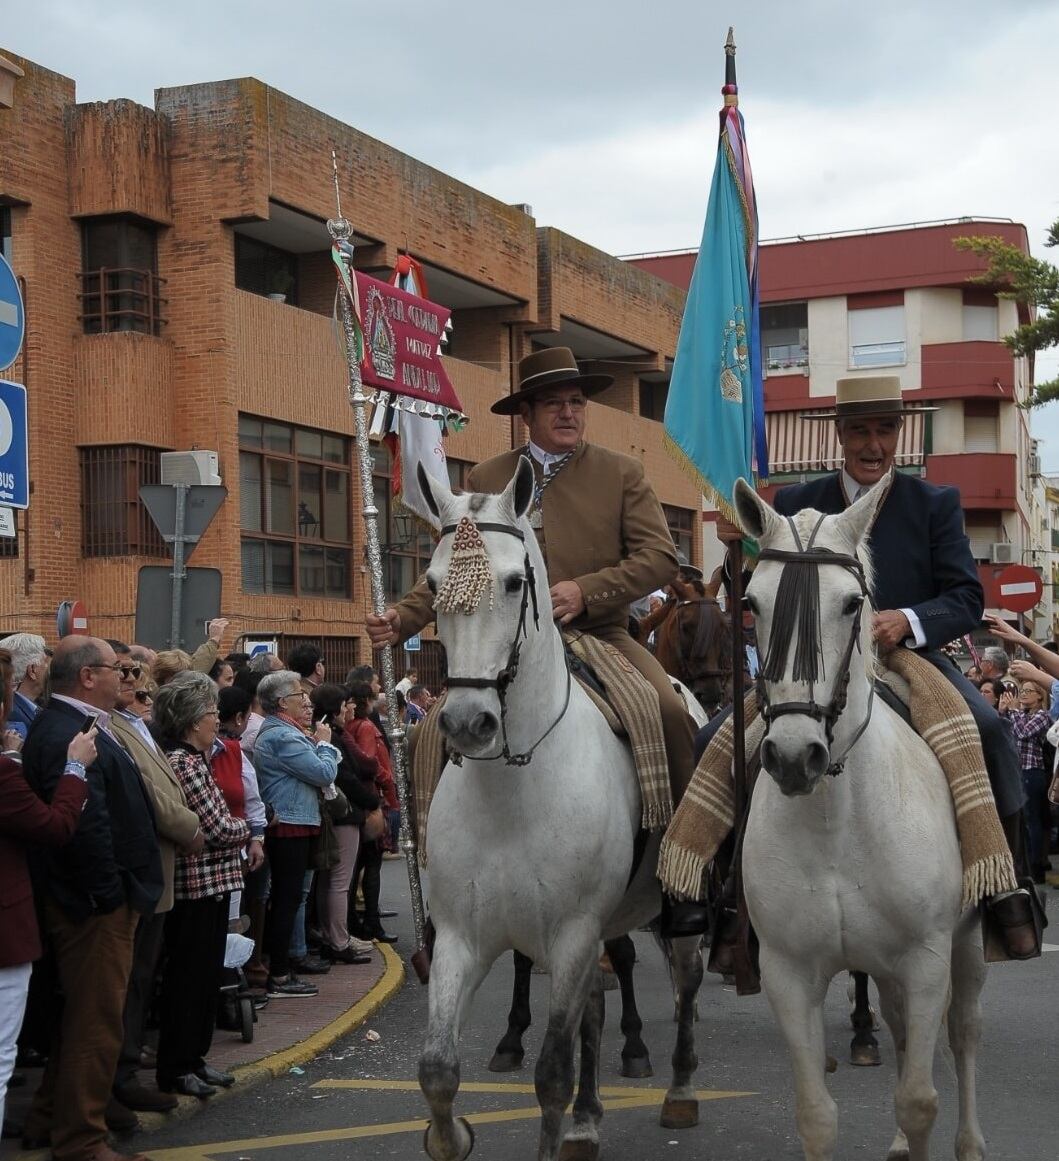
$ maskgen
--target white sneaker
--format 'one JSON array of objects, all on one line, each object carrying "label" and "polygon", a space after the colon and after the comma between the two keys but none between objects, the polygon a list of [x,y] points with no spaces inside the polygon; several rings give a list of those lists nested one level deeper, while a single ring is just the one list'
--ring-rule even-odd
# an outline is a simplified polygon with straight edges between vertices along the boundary
[{"label": "white sneaker", "polygon": [[375,949],[375,944],[369,940],[364,940],[351,936],[348,947],[358,954],[367,954],[371,952]]}]

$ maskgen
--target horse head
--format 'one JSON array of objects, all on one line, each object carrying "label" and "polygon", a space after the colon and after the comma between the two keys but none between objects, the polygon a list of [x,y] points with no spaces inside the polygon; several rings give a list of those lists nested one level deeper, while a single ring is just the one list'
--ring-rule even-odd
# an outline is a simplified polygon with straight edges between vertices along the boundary
[{"label": "horse head", "polygon": [[437,631],[446,651],[448,672],[446,701],[438,722],[455,752],[470,758],[508,757],[505,719],[507,691],[518,674],[523,643],[535,641],[540,631],[552,631],[551,608],[544,563],[526,515],[533,500],[534,478],[530,462],[523,456],[506,488],[500,494],[453,494],[446,484],[429,477],[420,464],[417,472],[422,492],[442,534],[425,575],[434,597]]},{"label": "horse head", "polygon": [[[761,749],[762,764],[785,795],[809,795],[826,773],[840,773],[845,755],[867,723],[870,712],[870,683],[874,662],[868,594],[871,587],[870,562],[866,542],[874,517],[888,490],[888,482],[874,488],[838,516],[806,510],[791,518],[779,516],[743,479],[736,482],[734,506],[743,530],[759,542],[761,554],[745,597],[755,620],[761,667],[758,678],[759,703],[768,728]],[[833,742],[841,718],[841,744],[836,752]]]}]

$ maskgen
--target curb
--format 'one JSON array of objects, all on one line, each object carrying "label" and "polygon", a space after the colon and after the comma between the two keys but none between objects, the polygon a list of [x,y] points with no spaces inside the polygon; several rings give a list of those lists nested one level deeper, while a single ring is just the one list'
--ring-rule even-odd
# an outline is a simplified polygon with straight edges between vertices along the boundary
[{"label": "curb", "polygon": [[[194,1097],[178,1096],[178,1108],[166,1113],[139,1112],[140,1126],[129,1138],[152,1132],[194,1115],[202,1109],[287,1073],[292,1068],[305,1063],[324,1051],[342,1037],[353,1031],[383,1007],[402,987],[406,974],[405,964],[389,944],[378,944],[384,963],[384,973],[368,992],[344,1013],[314,1033],[290,1047],[233,1070],[236,1081],[233,1086],[221,1089],[206,1102]],[[42,1151],[39,1156],[44,1159],[48,1154]],[[28,1161],[32,1155],[24,1154]]]}]

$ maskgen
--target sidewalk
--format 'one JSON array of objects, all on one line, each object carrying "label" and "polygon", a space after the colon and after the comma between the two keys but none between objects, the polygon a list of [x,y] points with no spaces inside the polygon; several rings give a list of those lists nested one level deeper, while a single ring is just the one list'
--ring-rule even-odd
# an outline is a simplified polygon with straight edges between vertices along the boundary
[{"label": "sidewalk", "polygon": [[[142,1131],[148,1132],[191,1115],[208,1105],[239,1093],[305,1063],[364,1022],[400,990],[406,971],[400,956],[389,945],[377,945],[369,965],[334,965],[326,975],[310,977],[320,994],[308,999],[273,999],[258,1015],[252,1043],[243,1043],[240,1033],[217,1030],[208,1060],[213,1067],[235,1074],[235,1086],[221,1090],[207,1102],[180,1096],[178,1108],[169,1114],[138,1113]],[[21,1123],[40,1077],[40,1069],[27,1070],[27,1084],[8,1092],[7,1117]],[[47,1161],[51,1150],[20,1151],[18,1140],[3,1141],[2,1157],[27,1161]],[[150,1084],[154,1079],[145,1069],[140,1076]]]}]

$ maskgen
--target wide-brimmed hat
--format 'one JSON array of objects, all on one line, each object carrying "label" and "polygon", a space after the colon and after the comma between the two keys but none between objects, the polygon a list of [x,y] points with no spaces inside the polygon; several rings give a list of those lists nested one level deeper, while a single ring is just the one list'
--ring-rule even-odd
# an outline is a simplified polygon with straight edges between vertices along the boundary
[{"label": "wide-brimmed hat", "polygon": [[544,348],[521,359],[518,365],[518,385],[512,393],[501,398],[492,405],[491,412],[502,415],[513,415],[518,413],[520,404],[529,401],[542,391],[560,386],[577,385],[587,397],[602,391],[613,383],[613,377],[605,374],[581,374],[571,349],[563,346]]},{"label": "wide-brimmed hat", "polygon": [[803,418],[814,420],[895,416],[919,412],[930,412],[938,410],[936,406],[910,405],[904,402],[899,376],[875,376],[841,378],[837,380],[835,408],[827,411],[803,412]]}]

